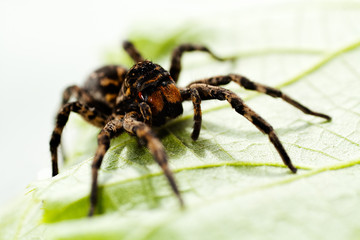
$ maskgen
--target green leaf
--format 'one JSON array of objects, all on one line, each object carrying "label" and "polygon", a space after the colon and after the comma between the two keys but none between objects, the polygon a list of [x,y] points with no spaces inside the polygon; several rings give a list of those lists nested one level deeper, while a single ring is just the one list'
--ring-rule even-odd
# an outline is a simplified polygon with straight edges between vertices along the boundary
[{"label": "green leaf", "polygon": [[271,8],[260,8],[250,13],[244,10],[229,17],[228,28],[221,28],[222,23],[208,19],[220,37],[210,47],[217,53],[240,56],[240,60],[235,64],[216,62],[203,54],[188,54],[183,60],[184,71],[181,76],[180,85],[184,86],[192,80],[230,72],[239,72],[256,81],[281,88],[285,92],[312,109],[329,114],[334,120],[325,123],[322,119],[306,115],[280,100],[240,89],[237,85],[230,83],[227,87],[242,96],[251,107],[273,125],[295,165],[300,169],[297,174],[292,174],[283,164],[278,154],[266,137],[225,103],[215,101],[203,102],[203,127],[198,141],[194,142],[190,137],[192,129],[192,103],[185,104],[185,112],[183,116],[158,129],[157,133],[167,150],[170,166],[173,170],[186,204],[186,209],[182,211],[165,178],[147,150],[139,146],[134,137],[124,134],[113,140],[100,171],[99,205],[97,215],[90,219],[85,217],[89,206],[90,170],[91,158],[96,148],[97,129],[87,126],[74,114],[67,127],[68,135],[87,136],[79,139],[74,150],[66,146],[70,165],[54,178],[32,184],[25,195],[0,213],[0,239],[224,239],[360,239],[360,198],[360,94],[360,30],[357,26],[360,21],[359,6],[350,2],[340,5],[334,2],[327,4],[321,2],[309,6],[304,4],[284,5]]},{"label": "green leaf", "polygon": [[[168,62],[170,59],[169,53],[177,46],[182,43],[192,42],[193,43],[202,43],[206,42],[206,38],[214,38],[214,34],[212,34],[203,28],[194,28],[194,23],[184,23],[177,27],[159,26],[159,29],[162,29],[162,35],[154,35],[147,27],[145,28],[140,26],[128,34],[128,40],[130,40],[143,55],[147,59],[153,61],[163,61],[165,57]],[[115,52],[113,48],[106,52],[105,57],[105,61],[109,64],[120,64],[130,66],[133,64],[133,60],[128,56],[124,50],[119,48]]]}]

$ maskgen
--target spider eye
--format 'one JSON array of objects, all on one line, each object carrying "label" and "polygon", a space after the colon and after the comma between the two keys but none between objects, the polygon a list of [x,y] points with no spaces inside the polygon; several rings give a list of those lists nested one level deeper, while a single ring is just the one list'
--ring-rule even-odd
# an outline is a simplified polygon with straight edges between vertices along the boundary
[{"label": "spider eye", "polygon": [[138,94],[138,95],[140,99],[144,100],[144,97],[140,91]]}]

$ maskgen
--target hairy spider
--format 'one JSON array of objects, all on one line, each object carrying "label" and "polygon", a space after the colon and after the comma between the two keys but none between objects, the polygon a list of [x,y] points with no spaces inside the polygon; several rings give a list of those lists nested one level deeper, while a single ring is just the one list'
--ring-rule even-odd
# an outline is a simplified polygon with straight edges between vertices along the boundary
[{"label": "hairy spider", "polygon": [[[111,139],[124,132],[134,135],[149,149],[154,159],[161,167],[172,189],[182,206],[183,202],[172,172],[168,167],[167,158],[163,145],[151,129],[152,125],[159,126],[183,113],[182,102],[188,100],[192,101],[194,109],[194,123],[191,138],[196,141],[200,132],[202,119],[201,108],[201,100],[208,100],[212,99],[225,100],[239,113],[252,123],[263,133],[267,135],[281,157],[284,163],[293,173],[297,171],[271,125],[245,104],[241,98],[231,91],[218,86],[233,81],[246,89],[253,90],[281,99],[308,114],[331,120],[328,115],[312,111],[279,90],[251,81],[242,75],[234,74],[213,77],[195,81],[183,89],[176,86],[181,68],[181,57],[184,52],[197,51],[206,52],[219,61],[229,60],[229,58],[221,58],[217,56],[204,46],[191,44],[183,44],[174,49],[172,55],[171,64],[169,73],[159,65],[144,59],[131,42],[125,41],[123,47],[135,63],[129,70],[122,66],[116,65],[104,66],[91,74],[82,88],[75,85],[69,87],[63,92],[62,105],[56,119],[56,125],[51,136],[50,147],[52,162],[52,176],[58,175],[58,166],[57,149],[60,143],[61,135],[69,116],[70,112],[75,112],[81,115],[85,120],[102,129],[98,135],[98,146],[92,164],[92,177],[89,216],[93,216],[97,201],[97,187],[98,172],[105,154],[109,147]],[[76,102],[68,102],[71,97],[75,98]]]}]

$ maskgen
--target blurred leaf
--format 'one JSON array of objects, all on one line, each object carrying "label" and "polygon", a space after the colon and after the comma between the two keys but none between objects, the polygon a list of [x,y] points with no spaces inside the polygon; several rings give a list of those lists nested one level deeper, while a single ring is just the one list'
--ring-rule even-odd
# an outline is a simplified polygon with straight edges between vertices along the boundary
[{"label": "blurred leaf", "polygon": [[[327,123],[315,117],[305,115],[280,100],[242,90],[233,83],[227,86],[245,98],[251,107],[272,124],[296,166],[301,170],[295,175],[290,173],[267,138],[226,104],[215,101],[204,102],[203,126],[199,140],[194,143],[190,137],[192,126],[192,107],[190,103],[185,104],[185,115],[160,128],[157,132],[167,150],[171,168],[174,172],[186,204],[186,209],[182,212],[163,175],[147,150],[138,146],[135,138],[124,134],[113,140],[100,171],[100,181],[99,206],[97,216],[91,219],[85,217],[89,206],[90,167],[97,130],[90,128],[76,127],[85,124],[74,115],[67,128],[76,130],[78,135],[88,134],[76,145],[77,153],[69,156],[80,162],[51,179],[32,184],[23,198],[15,202],[0,214],[0,239],[240,239],[360,239],[359,207],[360,199],[360,94],[360,28],[356,26],[360,19],[359,9],[350,4],[340,5],[333,2],[329,5],[322,3],[314,5],[285,5],[260,9],[253,12],[244,11],[229,18],[228,28],[220,28],[216,21],[208,20],[221,36],[220,42],[210,46],[214,50],[221,49],[228,53],[229,46],[237,53],[246,52],[233,69],[229,63],[218,63],[201,54],[192,54],[184,59],[184,71],[181,76],[180,85],[184,85],[192,80],[217,74],[226,74],[230,70],[243,73],[254,80],[278,87],[311,108],[331,115],[334,121]],[[154,43],[141,40],[152,46],[172,43],[171,37],[161,42]],[[154,54],[161,55],[163,50],[154,50]],[[228,45],[228,39],[237,44]]]},{"label": "blurred leaf", "polygon": [[[170,28],[163,25],[157,26],[161,30],[161,34],[155,34],[142,26],[134,27],[134,30],[128,34],[128,40],[132,42],[145,58],[154,61],[159,61],[166,57],[170,59],[169,53],[178,45],[182,43],[192,42],[193,43],[203,43],[205,39],[212,35],[201,27],[194,29],[194,24],[187,23],[175,28]],[[118,50],[111,49],[106,52],[105,61],[109,64],[122,64],[130,67],[133,63],[133,60],[129,57],[123,49],[119,47]]]}]

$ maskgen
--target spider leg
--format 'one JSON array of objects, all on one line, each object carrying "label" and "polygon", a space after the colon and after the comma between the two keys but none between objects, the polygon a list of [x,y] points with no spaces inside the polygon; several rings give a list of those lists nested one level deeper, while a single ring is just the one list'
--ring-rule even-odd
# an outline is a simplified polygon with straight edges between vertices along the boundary
[{"label": "spider leg", "polygon": [[184,52],[199,51],[206,52],[210,54],[213,58],[219,61],[235,60],[234,59],[233,57],[229,58],[223,58],[219,57],[216,55],[206,47],[201,45],[191,44],[181,44],[173,50],[171,62],[170,71],[169,71],[171,76],[176,83],[178,80],[181,69],[181,58]]},{"label": "spider leg", "polygon": [[58,175],[58,164],[57,149],[60,144],[62,132],[69,118],[70,112],[74,112],[78,113],[86,120],[92,124],[96,126],[100,127],[104,126],[107,116],[104,114],[88,107],[88,106],[79,102],[72,102],[64,105],[58,114],[56,118],[56,124],[51,136],[50,145],[50,149],[52,160],[52,176]]},{"label": "spider leg", "polygon": [[235,110],[237,112],[242,115],[248,120],[256,126],[262,133],[267,134],[270,140],[278,152],[282,159],[285,165],[294,173],[298,170],[293,165],[288,155],[277,136],[272,126],[255,112],[246,105],[241,98],[231,91],[217,86],[213,86],[204,84],[192,84],[189,88],[195,88],[199,92],[201,99],[205,100],[214,99],[223,100],[227,100]]},{"label": "spider leg", "polygon": [[140,140],[140,142],[144,144],[149,149],[155,160],[162,169],[173,191],[177,197],[182,207],[184,204],[176,183],[172,172],[168,166],[167,157],[163,146],[159,139],[155,135],[152,131],[151,128],[144,123],[137,120],[140,116],[135,112],[130,112],[125,115],[124,120],[123,126],[125,130],[129,133],[137,136]]},{"label": "spider leg", "polygon": [[97,193],[98,185],[97,181],[98,177],[98,169],[99,171],[104,156],[108,149],[110,145],[110,140],[115,137],[122,133],[123,129],[123,115],[117,115],[105,125],[98,135],[98,147],[95,154],[92,164],[92,180],[90,196],[90,207],[89,211],[88,216],[93,216],[97,202]]},{"label": "spider leg", "polygon": [[140,109],[140,111],[144,120],[145,124],[149,125],[150,127],[152,124],[152,114],[150,106],[146,103],[145,102],[141,102],[139,105]]},{"label": "spider leg", "polygon": [[214,77],[200,80],[192,82],[188,86],[199,83],[212,85],[215,86],[223,85],[227,84],[232,81],[249,90],[254,90],[271,96],[275,98],[280,98],[286,102],[297,108],[306,114],[307,114],[323,118],[329,121],[331,120],[331,117],[325,114],[313,111],[308,108],[297,101],[293,99],[289,96],[283,93],[279,90],[259,83],[254,82],[243,76],[235,74],[228,74],[230,75],[218,76]]},{"label": "spider leg", "polygon": [[123,43],[123,47],[124,49],[134,61],[135,63],[139,62],[143,62],[144,60],[144,59],[139,52],[132,43],[128,41],[124,41]]},{"label": "spider leg", "polygon": [[73,95],[77,101],[86,102],[92,102],[93,100],[93,99],[87,92],[76,85],[73,85],[66,88],[63,93],[62,100],[62,105],[63,105],[69,102],[70,99]]},{"label": "spider leg", "polygon": [[190,88],[186,89],[181,89],[180,92],[183,100],[189,100],[191,99],[193,104],[194,110],[194,120],[193,131],[191,135],[191,137],[194,141],[198,139],[200,133],[202,120],[201,103],[201,99],[198,91],[194,88]]}]

